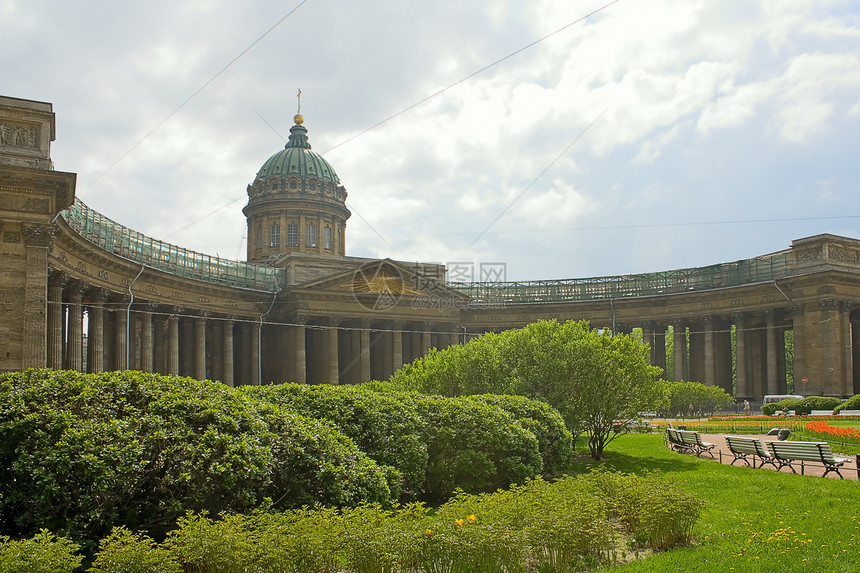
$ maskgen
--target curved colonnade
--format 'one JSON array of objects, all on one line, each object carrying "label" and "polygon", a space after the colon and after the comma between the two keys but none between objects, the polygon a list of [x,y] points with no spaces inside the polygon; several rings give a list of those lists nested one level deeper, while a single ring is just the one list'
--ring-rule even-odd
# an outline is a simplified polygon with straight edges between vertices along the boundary
[{"label": "curved colonnade", "polygon": [[[270,264],[253,264],[200,254],[144,236],[109,219],[75,199],[76,174],[54,171],[49,146],[54,137],[54,115],[50,103],[0,97],[0,128],[16,137],[0,140],[0,372],[47,366],[93,372],[134,369],[220,380],[229,385],[287,381],[345,383],[388,378],[396,369],[432,349],[460,343],[484,332],[516,328],[540,319],[583,320],[615,332],[640,332],[652,348],[652,362],[678,378],[722,386],[740,399],[785,392],[788,371],[800,393],[846,397],[860,392],[860,345],[853,342],[860,326],[860,240],[824,234],[796,240],[786,250],[756,258],[698,268],[625,276],[515,283],[462,284],[444,281],[445,269],[440,265],[357,258],[338,254],[342,241],[316,244],[317,226],[326,223],[332,201],[345,222],[344,190],[335,198],[302,194],[303,185],[316,186],[318,175],[301,172],[301,165],[284,164],[296,189],[261,170],[249,191],[249,201],[271,227],[271,251],[249,249],[249,258]],[[313,156],[299,115],[288,145],[274,157]],[[294,218],[297,232],[309,232],[293,246],[289,229]],[[251,228],[262,238],[261,222]],[[331,185],[340,184],[331,169]]]},{"label": "curved colonnade", "polygon": [[[356,272],[369,261],[344,257],[348,269],[309,283],[288,285],[285,270],[211,258],[133,233],[78,202],[60,217],[49,258],[51,273],[48,291],[48,365],[94,372],[127,368],[222,380],[229,385],[279,381],[346,383],[383,378],[432,347],[443,348],[480,333],[518,327],[539,319],[588,320],[594,326],[625,333],[639,328],[652,348],[652,363],[674,372],[674,378],[719,385],[741,398],[785,392],[787,363],[785,333],[792,330],[794,338],[794,371],[798,388],[811,394],[852,395],[857,391],[852,340],[860,322],[855,308],[860,297],[860,242],[827,234],[795,241],[791,249],[762,257],[696,269],[571,281],[436,285],[432,297],[426,291],[400,292],[395,304],[380,310],[377,293],[365,304],[351,285]],[[122,255],[104,249],[106,227],[115,235],[109,241]],[[404,276],[412,270],[391,261],[390,270]],[[178,266],[172,252],[181,260],[206,262]],[[667,336],[672,337],[673,352],[666,357]],[[141,246],[129,249],[129,235]],[[88,336],[84,355],[84,322]]]}]

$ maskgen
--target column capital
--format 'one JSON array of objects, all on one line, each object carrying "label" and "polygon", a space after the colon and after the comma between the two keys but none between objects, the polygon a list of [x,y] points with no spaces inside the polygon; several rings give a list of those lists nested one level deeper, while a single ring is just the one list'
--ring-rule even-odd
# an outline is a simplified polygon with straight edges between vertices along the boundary
[{"label": "column capital", "polygon": [[105,289],[101,287],[93,287],[88,289],[86,293],[86,297],[89,302],[98,303],[103,303],[107,301],[110,296],[110,292]]},{"label": "column capital", "polygon": [[50,249],[53,247],[54,239],[57,233],[57,229],[55,225],[49,224],[42,224],[38,225],[25,225],[22,230],[23,234],[24,242],[27,247],[44,247]]},{"label": "column capital", "polygon": [[49,278],[49,286],[55,288],[63,288],[69,284],[71,279],[66,273],[60,272],[52,272]]},{"label": "column capital", "polygon": [[87,290],[88,286],[87,284],[81,281],[73,281],[65,288],[70,297],[77,300],[72,300],[71,302],[79,304],[82,300],[84,292]]}]

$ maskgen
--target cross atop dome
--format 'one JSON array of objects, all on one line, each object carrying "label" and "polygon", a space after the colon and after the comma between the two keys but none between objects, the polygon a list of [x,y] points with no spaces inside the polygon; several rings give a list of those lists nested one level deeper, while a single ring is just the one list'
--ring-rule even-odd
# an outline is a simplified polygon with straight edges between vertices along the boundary
[{"label": "cross atop dome", "polygon": [[301,90],[299,87],[297,95],[298,103],[298,108],[297,113],[294,117],[294,121],[296,125],[302,125],[304,119],[301,113]]}]

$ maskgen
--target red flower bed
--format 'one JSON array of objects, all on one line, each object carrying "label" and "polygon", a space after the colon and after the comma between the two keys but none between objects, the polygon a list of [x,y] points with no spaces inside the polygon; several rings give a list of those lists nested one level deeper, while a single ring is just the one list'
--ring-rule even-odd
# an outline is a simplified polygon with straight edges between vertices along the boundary
[{"label": "red flower bed", "polygon": [[839,427],[829,426],[826,420],[809,421],[806,425],[806,430],[817,437],[826,440],[834,440],[853,443],[860,443],[860,430],[855,428]]}]

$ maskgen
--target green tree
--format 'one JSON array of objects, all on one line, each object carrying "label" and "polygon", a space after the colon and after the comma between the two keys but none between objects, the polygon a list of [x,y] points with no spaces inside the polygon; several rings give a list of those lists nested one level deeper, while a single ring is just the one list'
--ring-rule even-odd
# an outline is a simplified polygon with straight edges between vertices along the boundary
[{"label": "green tree", "polygon": [[661,368],[649,365],[649,348],[638,339],[589,328],[588,322],[559,322],[552,320],[535,322],[523,328],[479,337],[464,345],[433,352],[399,370],[391,379],[392,387],[451,396],[488,393],[521,395],[546,402],[558,410],[574,437],[587,432],[592,457],[602,459],[603,448],[615,437],[613,422],[635,416],[641,410],[654,409],[660,395],[657,380]]},{"label": "green tree", "polygon": [[695,412],[712,413],[733,402],[732,397],[721,388],[716,386],[710,386],[696,382],[678,381],[676,382],[664,382],[664,387],[665,400],[663,406],[659,409],[667,411],[673,415],[682,415],[688,412],[691,407]]}]

